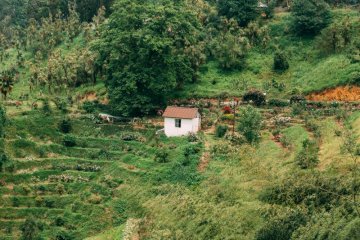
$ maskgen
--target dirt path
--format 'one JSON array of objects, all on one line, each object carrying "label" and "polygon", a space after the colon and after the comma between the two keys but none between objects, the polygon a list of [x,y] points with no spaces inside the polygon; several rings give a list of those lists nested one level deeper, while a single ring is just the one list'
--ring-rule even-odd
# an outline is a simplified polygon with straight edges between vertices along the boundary
[{"label": "dirt path", "polygon": [[210,151],[211,147],[211,142],[210,144],[209,138],[214,134],[215,130],[215,126],[213,126],[213,127],[204,131],[205,135],[204,136],[204,146],[205,148],[200,160],[198,167],[198,171],[200,172],[204,172],[209,164],[209,163],[211,159]]}]

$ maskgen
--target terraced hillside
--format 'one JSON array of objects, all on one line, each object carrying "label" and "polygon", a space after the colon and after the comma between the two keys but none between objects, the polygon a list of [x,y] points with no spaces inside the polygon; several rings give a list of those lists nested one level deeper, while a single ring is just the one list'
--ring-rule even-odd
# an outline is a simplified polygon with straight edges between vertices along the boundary
[{"label": "terraced hillside", "polygon": [[[196,145],[188,143],[187,139],[164,139],[154,135],[156,129],[150,125],[144,130],[132,130],[131,126],[97,125],[85,116],[71,119],[72,130],[70,134],[65,134],[60,131],[58,125],[62,118],[62,114],[56,113],[46,114],[36,110],[28,112],[24,112],[10,118],[6,130],[6,149],[11,159],[6,165],[5,172],[1,174],[1,181],[0,222],[1,230],[0,239],[16,239],[20,237],[20,227],[27,218],[35,219],[42,237],[46,239],[52,239],[69,236],[79,239],[93,235],[110,227],[120,225],[126,221],[129,215],[141,215],[142,208],[139,204],[138,194],[139,188],[146,193],[145,189],[157,184],[175,181],[190,184],[197,181],[196,166],[201,149],[201,142]],[[154,160],[160,146],[165,147],[171,146],[172,152],[165,158],[172,163],[163,165]],[[184,149],[190,146],[195,152],[186,164],[182,165]]]},{"label": "terraced hillside", "polygon": [[[203,109],[204,120],[204,135],[199,138],[171,138],[155,135],[157,128],[151,124],[159,119],[150,119],[137,124],[104,124],[93,119],[93,115],[78,110],[65,114],[53,108],[50,112],[43,109],[26,110],[27,106],[7,108],[9,118],[6,128],[5,148],[9,158],[0,177],[1,181],[0,222],[1,230],[0,239],[19,239],[23,232],[24,222],[32,219],[36,223],[35,234],[46,239],[82,239],[86,237],[97,236],[89,239],[128,239],[135,236],[141,239],[151,239],[181,234],[186,238],[195,232],[202,238],[207,238],[215,228],[220,237],[226,232],[235,238],[253,239],[266,224],[262,216],[274,204],[279,211],[287,208],[276,201],[269,190],[275,187],[282,181],[296,181],[288,176],[313,179],[312,171],[317,171],[326,188],[330,188],[326,181],[342,176],[341,181],[349,182],[352,160],[341,150],[346,130],[343,125],[344,114],[350,114],[349,122],[359,135],[359,105],[318,104],[305,107],[296,105],[283,108],[275,107],[260,108],[264,120],[261,141],[257,147],[246,144],[241,139],[219,138],[214,135],[213,122],[231,127],[232,119],[216,106]],[[300,170],[296,159],[306,138],[317,141],[319,161],[314,170]],[[66,134],[60,123],[70,118],[71,132]],[[338,201],[347,202],[351,194],[345,191]],[[203,220],[212,223],[203,226]],[[330,194],[327,198],[332,199],[335,195]]]}]

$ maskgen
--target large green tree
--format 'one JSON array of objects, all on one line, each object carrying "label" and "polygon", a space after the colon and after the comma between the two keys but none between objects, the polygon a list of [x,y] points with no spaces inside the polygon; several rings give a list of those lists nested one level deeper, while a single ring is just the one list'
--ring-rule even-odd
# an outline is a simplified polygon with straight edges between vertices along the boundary
[{"label": "large green tree", "polygon": [[316,35],[331,22],[331,14],[330,9],[328,4],[322,0],[295,0],[292,7],[292,26],[294,31],[299,35]]},{"label": "large green tree", "polygon": [[219,0],[217,3],[219,14],[228,18],[235,18],[240,26],[245,26],[251,21],[255,19],[259,16],[258,5],[258,0]]},{"label": "large green tree", "polygon": [[94,49],[99,50],[100,61],[105,63],[106,71],[106,79],[110,100],[113,109],[118,115],[129,116],[147,114],[163,104],[167,95],[177,87],[188,81],[194,81],[197,69],[201,62],[201,48],[199,42],[202,28],[195,13],[188,9],[185,1],[160,0],[156,1],[144,0],[118,0],[114,5],[113,12],[104,28],[100,39],[95,44]]}]

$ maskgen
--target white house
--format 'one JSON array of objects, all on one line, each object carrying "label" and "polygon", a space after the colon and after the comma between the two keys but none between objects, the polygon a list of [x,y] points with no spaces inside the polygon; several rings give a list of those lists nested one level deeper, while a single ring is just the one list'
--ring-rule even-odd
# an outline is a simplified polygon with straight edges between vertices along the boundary
[{"label": "white house", "polygon": [[164,129],[166,136],[171,137],[178,136],[182,136],[186,135],[190,133],[196,133],[200,130],[201,124],[201,116],[197,108],[192,108],[180,107],[168,106],[163,114],[164,120]]}]

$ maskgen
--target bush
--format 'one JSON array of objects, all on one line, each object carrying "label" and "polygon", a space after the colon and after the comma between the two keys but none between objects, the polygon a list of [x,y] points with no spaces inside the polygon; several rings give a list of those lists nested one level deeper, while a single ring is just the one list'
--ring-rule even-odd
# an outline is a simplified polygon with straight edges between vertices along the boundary
[{"label": "bush", "polygon": [[91,101],[85,101],[82,106],[82,109],[85,110],[86,113],[94,113],[96,109],[97,105],[95,102]]},{"label": "bush", "polygon": [[199,137],[194,133],[189,133],[187,136],[188,142],[198,142],[199,141]]},{"label": "bush", "polygon": [[302,95],[294,95],[292,96],[291,96],[290,100],[290,104],[300,103],[304,103],[306,102],[306,98]]},{"label": "bush", "polygon": [[27,219],[26,219],[24,223],[21,225],[20,229],[22,233],[22,239],[25,240],[33,240],[37,238],[38,234],[38,228],[37,224],[34,219],[29,218]]},{"label": "bush", "polygon": [[57,232],[55,239],[56,240],[71,240],[75,239],[74,235],[73,237],[72,234],[69,233],[64,231],[65,230],[59,230],[61,231]]},{"label": "bush", "polygon": [[266,223],[257,233],[255,239],[258,240],[286,240],[291,239],[293,232],[301,226],[306,224],[307,219],[305,214],[299,211],[289,211],[276,216],[271,217]]},{"label": "bush", "polygon": [[242,109],[240,113],[239,123],[238,128],[239,132],[245,137],[248,142],[252,144],[258,142],[260,138],[260,132],[262,124],[262,117],[259,111],[253,107],[252,106],[248,106],[248,107]]},{"label": "bush", "polygon": [[71,132],[72,128],[71,122],[70,119],[63,119],[59,124],[59,130],[63,133],[67,133]]},{"label": "bush", "polygon": [[190,146],[186,146],[184,150],[184,154],[185,158],[189,158],[192,155],[199,153],[201,149],[200,150],[199,146],[193,145],[188,145]]},{"label": "bush", "polygon": [[293,31],[299,35],[316,35],[331,22],[331,14],[330,9],[327,3],[322,0],[295,0],[292,7],[292,25]]},{"label": "bush", "polygon": [[48,100],[44,100],[43,103],[43,105],[42,110],[45,115],[50,115],[52,112],[49,101]]},{"label": "bush", "polygon": [[286,56],[283,52],[279,52],[279,51],[275,53],[274,58],[273,69],[278,72],[282,72],[286,71],[289,67],[289,64]]},{"label": "bush", "polygon": [[228,126],[226,125],[219,125],[216,127],[215,136],[219,138],[220,138],[224,137],[228,129]]},{"label": "bush", "polygon": [[318,153],[319,149],[317,143],[308,139],[304,140],[302,145],[302,149],[297,155],[295,160],[300,167],[300,168],[305,169],[309,168],[314,167],[318,164],[319,160],[318,157]]},{"label": "bush", "polygon": [[75,137],[70,135],[66,135],[63,139],[63,145],[66,147],[72,147],[76,146],[76,141]]},{"label": "bush", "polygon": [[159,163],[164,163],[168,162],[169,159],[168,158],[169,154],[167,150],[163,148],[158,150],[157,151],[155,155],[155,161]]},{"label": "bush", "polygon": [[4,107],[2,106],[0,106],[0,137],[3,137],[5,133],[4,130],[5,125],[7,120],[5,119],[7,119],[6,116],[6,112]]},{"label": "bush", "polygon": [[244,102],[248,102],[252,101],[256,106],[260,106],[265,104],[266,103],[266,99],[265,94],[260,91],[256,90],[252,90],[248,92],[243,96],[243,100]]}]

